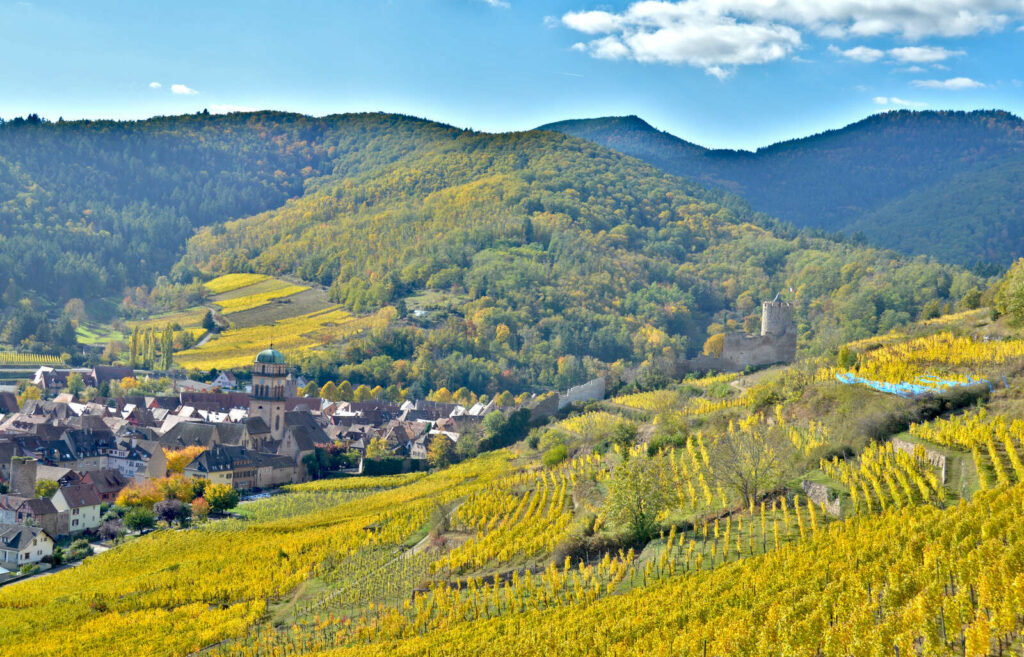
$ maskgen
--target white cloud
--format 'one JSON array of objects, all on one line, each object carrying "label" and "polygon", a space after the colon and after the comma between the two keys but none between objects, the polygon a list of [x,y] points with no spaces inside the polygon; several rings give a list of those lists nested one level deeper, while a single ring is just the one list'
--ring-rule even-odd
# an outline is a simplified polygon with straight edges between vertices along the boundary
[{"label": "white cloud", "polygon": [[922,73],[927,70],[917,65],[903,68],[894,69],[899,72],[912,73]]},{"label": "white cloud", "polygon": [[983,83],[974,80],[966,77],[957,77],[944,80],[915,80],[911,82],[915,87],[948,90],[959,90],[986,87]]},{"label": "white cloud", "polygon": [[162,84],[158,82],[154,81],[155,82],[150,82],[148,86],[153,89],[158,89],[162,87]]},{"label": "white cloud", "polygon": [[891,97],[880,96],[873,98],[873,102],[880,105],[893,106],[914,107],[919,108],[926,107],[928,103],[907,100],[896,97]]},{"label": "white cloud", "polygon": [[894,48],[887,51],[889,56],[902,63],[912,63],[917,64],[943,61],[952,57],[965,55],[965,51],[952,51],[941,47],[919,46],[906,47]]},{"label": "white cloud", "polygon": [[510,3],[504,0],[481,0],[492,7],[505,8],[510,8]]},{"label": "white cloud", "polygon": [[845,50],[840,49],[831,44],[828,49],[830,53],[850,59],[867,63],[873,62],[885,56],[885,52],[880,50],[863,46],[859,46]]},{"label": "white cloud", "polygon": [[572,12],[563,16],[563,23],[570,28],[591,35],[606,35],[573,47],[599,58],[626,58],[649,63],[686,64],[699,68],[721,79],[730,75],[736,66],[771,62],[785,57],[801,45],[800,34],[792,27],[761,22],[742,22],[726,16],[714,16],[701,11],[693,12],[684,3],[648,2],[635,3],[622,16],[603,11]]},{"label": "white cloud", "polygon": [[212,113],[219,114],[234,112],[249,112],[256,111],[256,108],[252,107],[228,104],[212,104],[209,109]]},{"label": "white cloud", "polygon": [[[829,38],[897,36],[914,42],[929,37],[954,37],[1004,30],[1024,19],[1024,2],[1016,0],[638,0],[622,11],[586,10],[568,12],[562,16],[562,25],[594,38],[581,49],[596,57],[607,57],[609,52],[638,61],[687,64],[705,69],[731,70],[740,65],[765,63],[789,57],[802,46],[805,32]],[[888,50],[887,56],[901,63],[933,63],[964,53],[931,46],[910,46]],[[840,52],[853,59],[878,61],[877,49],[859,46]]]},{"label": "white cloud", "polygon": [[182,95],[195,95],[199,93],[199,92],[183,84],[176,84],[171,84],[171,90],[173,94]]}]

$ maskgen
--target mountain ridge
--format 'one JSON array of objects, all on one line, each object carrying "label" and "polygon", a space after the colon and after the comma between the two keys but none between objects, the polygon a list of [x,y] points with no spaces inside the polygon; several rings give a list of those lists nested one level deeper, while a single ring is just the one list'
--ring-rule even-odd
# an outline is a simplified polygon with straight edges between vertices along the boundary
[{"label": "mountain ridge", "polygon": [[[835,232],[864,233],[868,242],[912,254],[924,253],[964,265],[987,259],[1005,264],[1024,253],[1024,226],[1020,225],[1024,196],[1015,182],[1024,172],[1024,120],[1003,110],[982,110],[971,112],[898,110],[876,114],[844,127],[764,146],[752,151],[705,148],[659,130],[635,116],[572,120],[545,125],[540,128],[577,136],[639,158],[668,172],[741,195],[756,209],[799,226]],[[902,228],[905,217],[907,226],[951,227],[956,232],[966,223],[969,229],[946,241],[936,231],[920,239]],[[932,185],[930,211],[907,207],[905,197]],[[956,185],[942,186],[943,181],[956,181]],[[1004,181],[992,189],[992,180]]]}]

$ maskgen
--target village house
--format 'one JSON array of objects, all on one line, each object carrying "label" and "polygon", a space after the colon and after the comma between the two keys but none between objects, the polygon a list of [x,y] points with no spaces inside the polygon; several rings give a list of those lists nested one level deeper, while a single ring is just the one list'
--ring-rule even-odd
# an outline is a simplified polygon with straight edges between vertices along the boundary
[{"label": "village house", "polygon": [[16,524],[36,526],[40,527],[51,537],[58,537],[67,533],[67,527],[63,525],[64,518],[56,508],[51,499],[33,498],[24,501],[16,510]]},{"label": "village house", "polygon": [[256,488],[258,454],[239,446],[217,444],[200,454],[184,468],[184,475],[188,478],[204,479],[212,483],[228,484],[240,492]]},{"label": "village house", "polygon": [[90,484],[94,486],[102,502],[113,504],[121,491],[131,483],[131,480],[118,470],[114,469],[104,469],[85,473],[82,479],[82,484]]},{"label": "village house", "polygon": [[53,554],[54,542],[42,527],[8,524],[0,524],[0,566],[10,571],[15,571],[28,564],[34,564]]},{"label": "village house", "polygon": [[52,501],[57,510],[67,519],[68,532],[73,535],[93,530],[99,527],[101,523],[101,508],[102,502],[94,486],[87,484],[79,484],[61,488],[54,494]]}]

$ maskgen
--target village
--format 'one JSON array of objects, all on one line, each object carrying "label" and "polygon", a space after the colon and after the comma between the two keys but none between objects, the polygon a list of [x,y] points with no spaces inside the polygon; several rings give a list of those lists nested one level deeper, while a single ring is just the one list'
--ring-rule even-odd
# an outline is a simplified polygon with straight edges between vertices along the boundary
[{"label": "village", "polygon": [[[112,540],[133,528],[116,503],[125,490],[141,489],[174,475],[209,491],[226,488],[236,492],[235,498],[308,481],[342,470],[344,475],[389,474],[424,469],[437,464],[438,454],[455,454],[461,435],[480,432],[489,414],[503,421],[516,407],[499,407],[493,400],[471,405],[420,400],[331,401],[299,394],[306,381],[290,372],[283,354],[269,347],[254,358],[251,384],[242,389],[232,372],[222,372],[204,393],[187,384],[174,396],[126,396],[80,403],[64,389],[70,372],[41,366],[31,381],[53,399],[28,399],[20,407],[13,393],[0,393],[0,519],[0,583],[20,575],[30,575],[78,555],[92,554],[87,540]],[[523,402],[530,421],[550,415],[571,402],[604,397],[604,379],[598,379],[561,394],[536,395]],[[78,374],[94,388],[136,375],[130,367],[99,366]],[[181,518],[181,504],[159,515],[170,525]],[[176,468],[169,463],[168,455],[187,458]]]}]

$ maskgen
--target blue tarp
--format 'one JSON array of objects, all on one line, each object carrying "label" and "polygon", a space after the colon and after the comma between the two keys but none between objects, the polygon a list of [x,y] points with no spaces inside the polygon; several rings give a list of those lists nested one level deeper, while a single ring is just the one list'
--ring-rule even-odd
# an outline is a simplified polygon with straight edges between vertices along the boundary
[{"label": "blue tarp", "polygon": [[896,384],[866,379],[848,372],[836,374],[836,378],[843,384],[862,384],[881,392],[907,397],[934,393],[957,387],[962,387],[984,383],[992,389],[992,385],[989,381],[974,379],[968,375],[966,383],[945,379],[930,375],[918,377],[914,382],[904,382]]}]

